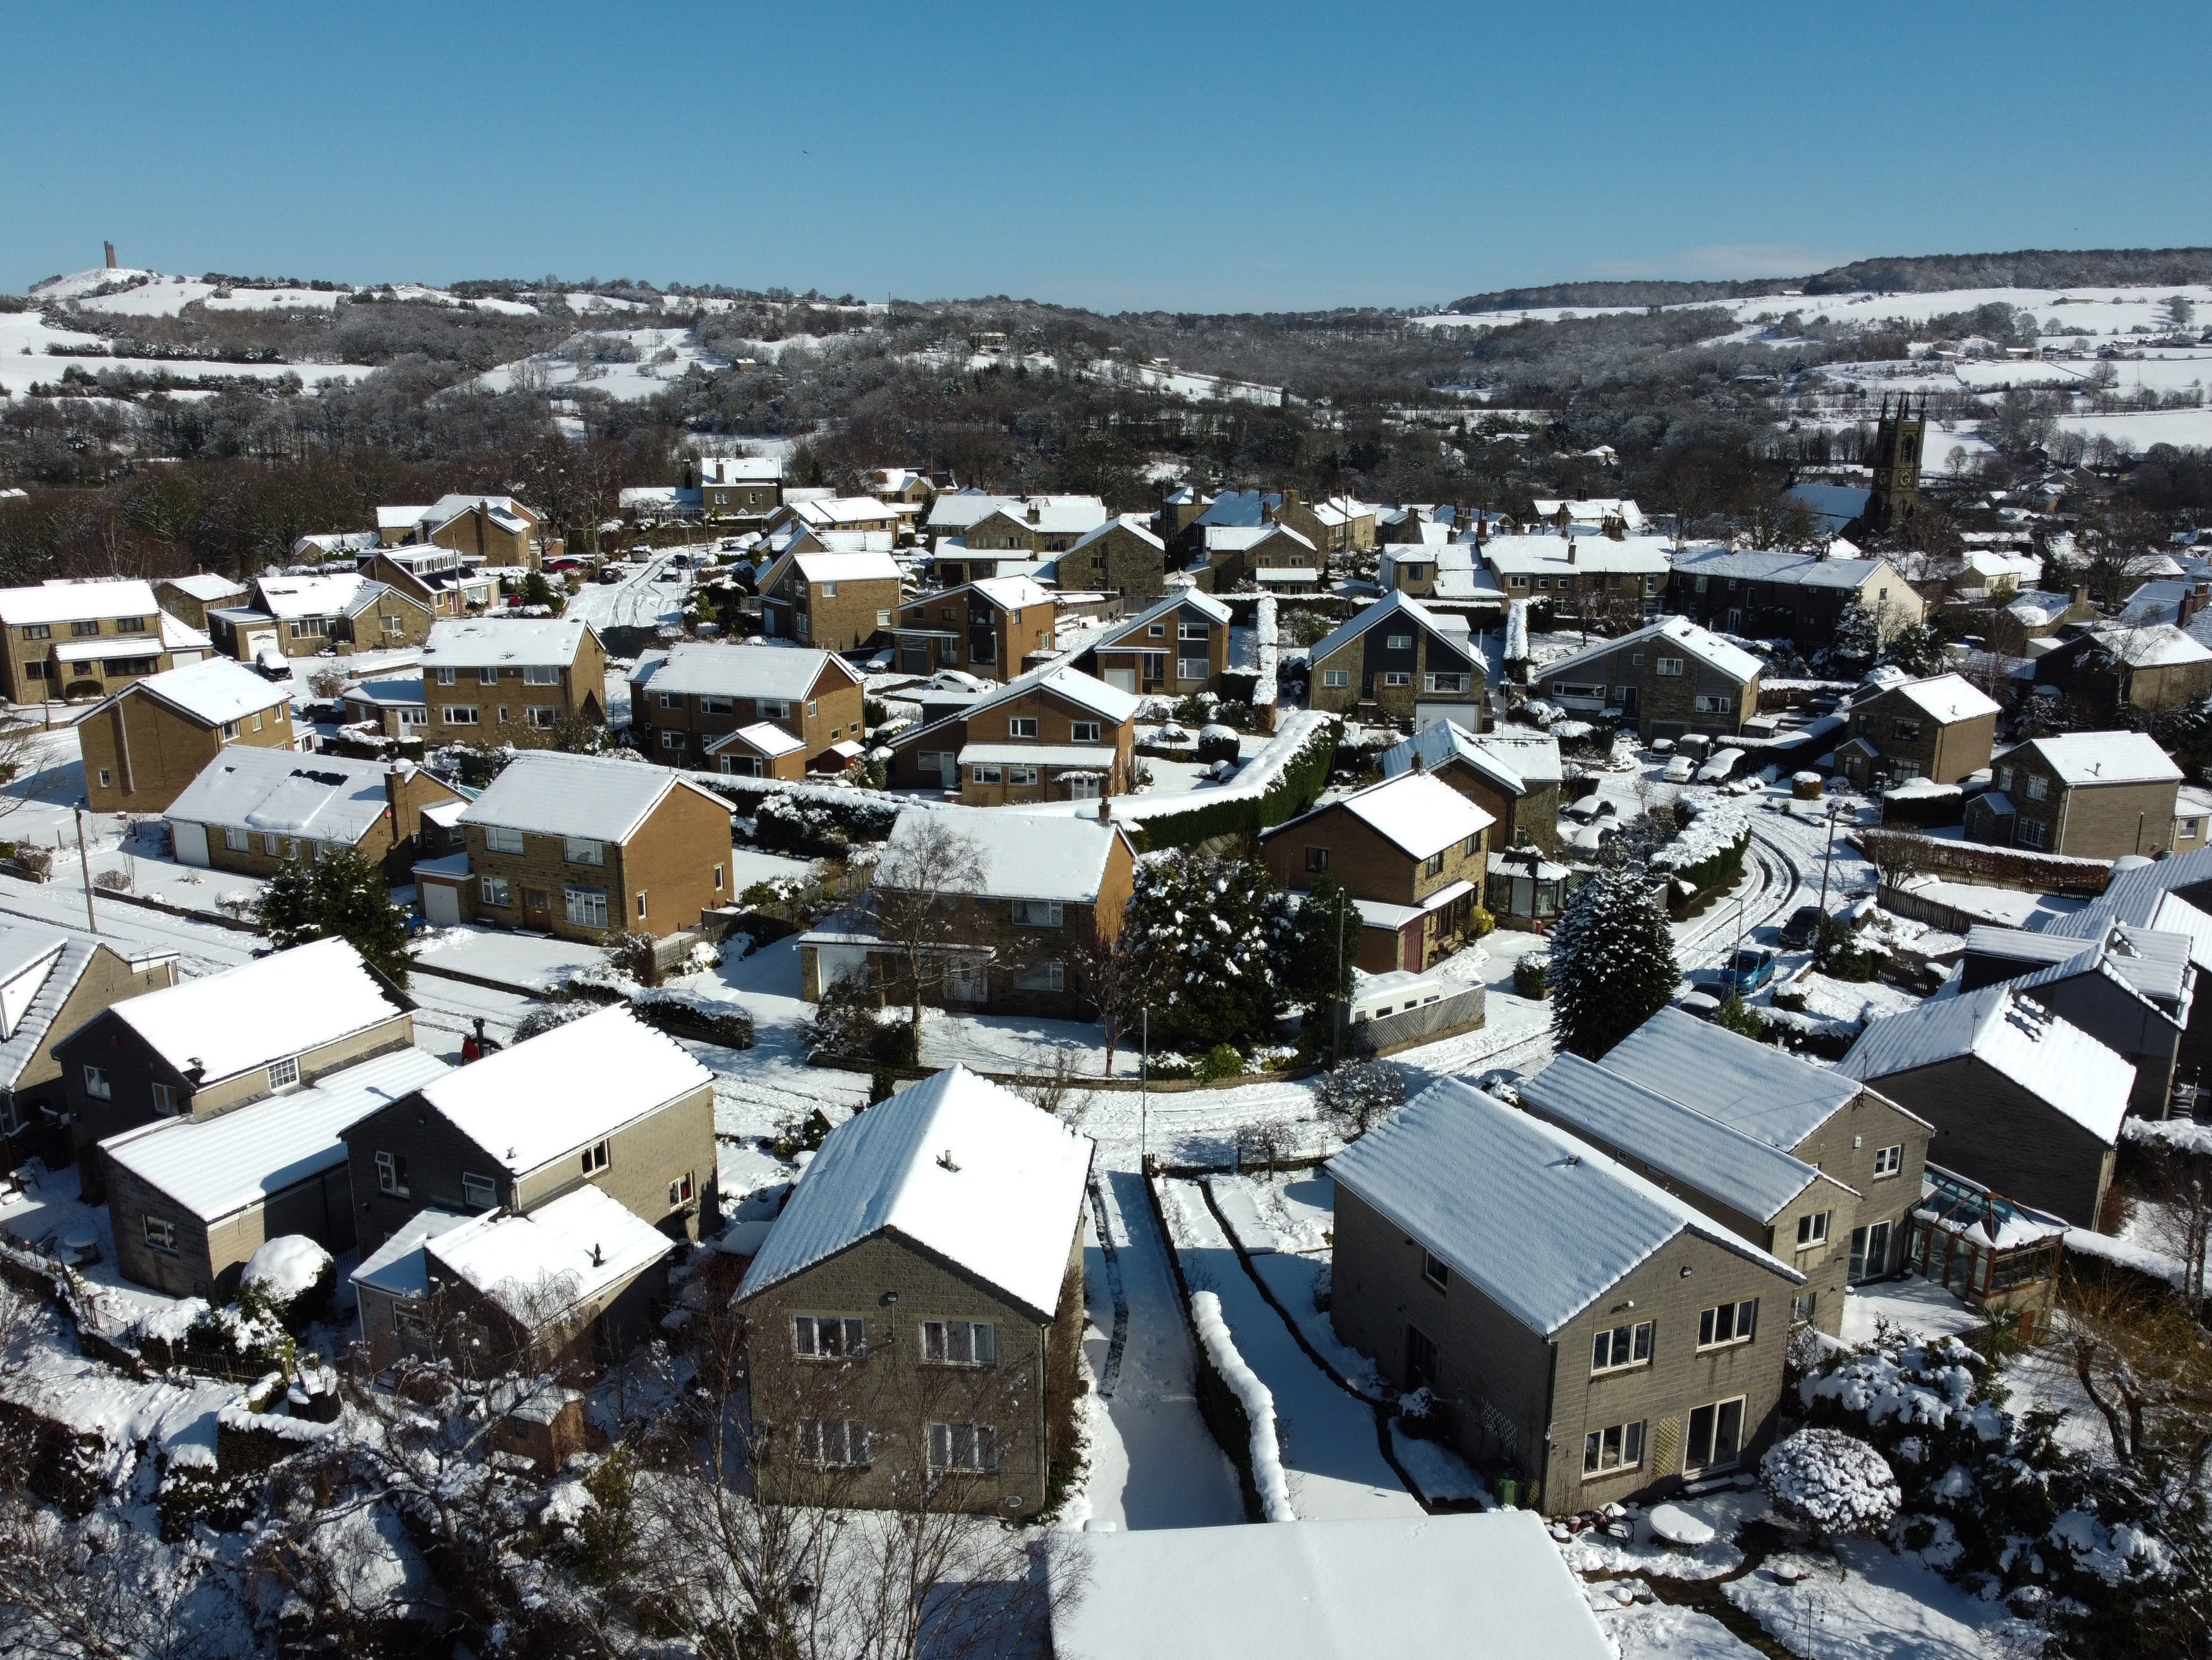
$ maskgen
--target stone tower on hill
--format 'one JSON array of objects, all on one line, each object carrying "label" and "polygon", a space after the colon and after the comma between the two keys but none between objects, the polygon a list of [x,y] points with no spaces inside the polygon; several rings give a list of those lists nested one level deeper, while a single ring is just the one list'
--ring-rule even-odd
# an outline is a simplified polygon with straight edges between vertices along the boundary
[{"label": "stone tower on hill", "polygon": [[1926,417],[1925,395],[1916,409],[1909,394],[1899,394],[1893,409],[1887,394],[1882,398],[1872,457],[1872,490],[1864,512],[1864,523],[1874,531],[1887,531],[1902,526],[1916,518],[1919,503],[1919,477]]}]

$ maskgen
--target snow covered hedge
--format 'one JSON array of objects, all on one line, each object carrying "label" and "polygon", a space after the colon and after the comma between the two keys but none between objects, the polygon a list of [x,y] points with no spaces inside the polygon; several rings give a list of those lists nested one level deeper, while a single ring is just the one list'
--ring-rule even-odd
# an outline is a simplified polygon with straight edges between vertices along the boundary
[{"label": "snow covered hedge", "polygon": [[764,849],[812,856],[823,854],[842,854],[852,842],[883,841],[904,803],[886,794],[842,785],[816,785],[690,770],[684,776],[731,802],[737,813],[755,822],[755,838]]},{"label": "snow covered hedge", "polygon": [[1145,852],[1192,846],[1218,836],[1255,834],[1305,812],[1325,787],[1343,727],[1334,716],[1321,711],[1301,710],[1286,716],[1274,738],[1225,786],[1188,795],[1141,798],[1115,805],[1116,817],[1128,825]]},{"label": "snow covered hedge", "polygon": [[1279,1450],[1272,1394],[1241,1357],[1222,1314],[1218,1297],[1211,1291],[1198,1291],[1190,1296],[1192,1322],[1212,1373],[1224,1385],[1241,1409],[1248,1429],[1250,1472],[1266,1522],[1295,1522]]},{"label": "snow covered hedge", "polygon": [[335,1287],[336,1267],[331,1252],[311,1237],[295,1234],[270,1237],[255,1250],[241,1273],[240,1307],[253,1305],[264,1310],[288,1330],[299,1335],[324,1310]]},{"label": "snow covered hedge", "polygon": [[1694,903],[1694,897],[1732,884],[1741,873],[1751,833],[1748,811],[1735,801],[1684,800],[1680,806],[1694,815],[1675,836],[1652,853],[1648,862],[1652,870],[1669,873],[1675,879],[1676,909]]},{"label": "snow covered hedge", "polygon": [[1814,1428],[1800,1431],[1771,1447],[1761,1461],[1759,1475],[1778,1511],[1822,1536],[1880,1533],[1896,1516],[1902,1499],[1899,1486],[1885,1457],[1870,1444],[1836,1430]]}]

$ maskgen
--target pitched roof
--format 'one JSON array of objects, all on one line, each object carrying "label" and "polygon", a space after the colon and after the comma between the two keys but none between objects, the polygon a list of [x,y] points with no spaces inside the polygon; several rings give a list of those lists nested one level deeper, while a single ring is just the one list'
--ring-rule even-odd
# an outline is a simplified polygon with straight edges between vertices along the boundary
[{"label": "pitched roof", "polygon": [[690,790],[726,812],[729,804],[706,788],[669,770],[641,762],[532,750],[517,755],[460,816],[459,822],[621,843],[627,841],[669,794],[678,788]]},{"label": "pitched roof", "polygon": [[1662,1092],[1680,1086],[1685,1079],[1697,1079],[1697,1107],[1703,1112],[1787,1151],[1795,1150],[1812,1132],[1860,1094],[1859,1082],[1670,1007],[1660,1010],[1601,1059],[1605,1069]]},{"label": "pitched roof", "polygon": [[1263,522],[1262,508],[1279,508],[1283,500],[1279,494],[1266,494],[1256,489],[1247,491],[1226,490],[1215,496],[1194,522],[1201,526],[1256,526]]},{"label": "pitched roof", "polygon": [[2183,781],[2184,772],[2148,733],[2129,731],[2063,733],[2030,739],[2005,753],[2016,757],[2020,750],[2033,751],[2063,783],[2073,787]]},{"label": "pitched roof", "polygon": [[618,1287],[665,1258],[675,1243],[598,1187],[587,1183],[522,1215],[494,1211],[428,1237],[421,1247],[428,1258],[523,1320],[543,1323]]},{"label": "pitched roof", "polygon": [[1621,649],[1640,643],[1668,643],[1739,684],[1746,684],[1763,672],[1764,666],[1757,657],[1681,616],[1670,616],[1626,635],[1596,643],[1567,657],[1543,665],[1536,674],[1547,680],[1612,655]]},{"label": "pitched roof", "polygon": [[435,1079],[420,1091],[425,1103],[513,1174],[522,1174],[580,1149],[712,1082],[713,1074],[673,1039],[641,1023],[628,1006],[617,1004],[553,1029]]},{"label": "pitched roof", "polygon": [[1109,532],[1119,529],[1134,536],[1152,548],[1164,552],[1164,544],[1140,518],[1127,514],[1120,514],[1106,520],[1085,532],[1066,551],[1079,551],[1093,542],[1101,539]]},{"label": "pitched roof", "polygon": [[1495,538],[1483,545],[1482,556],[1492,569],[1506,575],[1580,571],[1654,575],[1668,571],[1672,567],[1674,550],[1664,538],[1636,537],[1617,541],[1601,535],[1530,534]]},{"label": "pitched roof", "polygon": [[2178,855],[2155,863],[2114,872],[2105,892],[2075,913],[2038,916],[2033,924],[2040,933],[2084,940],[2103,937],[2112,921],[2125,922],[2137,928],[2183,935],[2190,941],[2190,959],[2201,970],[2212,971],[2212,917],[2172,890],[2208,878],[2212,873],[2194,873],[2181,867],[2185,860],[2203,859],[2202,854]]},{"label": "pitched roof", "polygon": [[1114,842],[1124,836],[1119,823],[1084,817],[1014,815],[998,810],[949,806],[905,808],[895,821],[884,850],[884,860],[894,860],[921,837],[936,830],[950,830],[974,845],[984,875],[980,892],[988,897],[1038,899],[1086,903],[1096,900],[1103,882]]},{"label": "pitched roof", "polygon": [[158,579],[158,586],[170,587],[205,603],[213,603],[246,594],[249,591],[246,586],[227,577],[210,573],[196,573]]},{"label": "pitched roof", "polygon": [[1386,776],[1393,777],[1413,769],[1416,758],[1431,772],[1456,758],[1514,797],[1526,795],[1534,786],[1560,781],[1564,771],[1556,736],[1524,728],[1502,729],[1476,735],[1449,720],[1437,720],[1384,752],[1379,761]]},{"label": "pitched roof", "polygon": [[1922,678],[1904,681],[1884,690],[1897,691],[1936,721],[1948,723],[2001,713],[2000,705],[1957,673],[1947,673]]},{"label": "pitched roof", "polygon": [[140,616],[150,619],[160,608],[149,584],[144,581],[98,579],[58,581],[30,587],[0,589],[0,623],[17,626]]},{"label": "pitched roof", "polygon": [[565,666],[573,664],[590,625],[578,618],[513,618],[490,617],[434,620],[421,654],[427,667]]},{"label": "pitched roof", "polygon": [[715,738],[704,745],[704,754],[719,755],[724,748],[744,747],[770,759],[805,749],[805,742],[770,722],[754,722]]},{"label": "pitched roof", "polygon": [[1887,562],[1877,557],[1822,557],[1817,554],[1788,550],[1756,551],[1714,549],[1684,554],[1676,559],[1674,568],[1678,574],[1717,575],[1764,582],[1820,587],[1857,589]]},{"label": "pitched roof", "polygon": [[959,533],[1001,508],[1020,506],[1020,497],[993,495],[977,490],[966,489],[937,495],[926,520],[926,527],[933,532]]},{"label": "pitched roof", "polygon": [[901,568],[887,551],[826,551],[797,553],[792,556],[794,565],[809,583],[872,581],[901,581]]},{"label": "pitched roof", "polygon": [[1931,998],[1913,1008],[1872,1020],[1837,1067],[1844,1075],[1876,1085],[1892,1076],[1971,1055],[2109,1144],[2116,1140],[2136,1078],[2135,1066],[2097,1040],[2046,1010],[2022,990],[2023,982],[2009,982],[1950,997]]},{"label": "pitched roof", "polygon": [[1456,1078],[1432,1083],[1400,1114],[1328,1161],[1332,1177],[1431,1250],[1529,1329],[1549,1337],[1668,1244],[1686,1233],[1695,1234],[1798,1284],[1802,1276],[1575,1136],[1502,1104]]},{"label": "pitched roof", "polygon": [[720,457],[701,456],[698,461],[702,484],[781,481],[783,475],[783,465],[781,458],[763,456]]},{"label": "pitched roof", "polygon": [[388,806],[387,782],[391,764],[327,755],[305,756],[289,751],[234,744],[225,747],[173,800],[164,816],[171,822],[246,829],[352,846],[384,817]]},{"label": "pitched roof", "polygon": [[232,659],[215,657],[134,681],[114,694],[100,707],[106,708],[118,698],[136,694],[149,695],[212,728],[289,702],[289,693]]},{"label": "pitched roof", "polygon": [[1426,631],[1457,654],[1473,656],[1463,625],[1457,630],[1447,627],[1442,617],[1402,592],[1395,591],[1379,601],[1355,612],[1309,650],[1309,661],[1318,664],[1378,623],[1401,616]]},{"label": "pitched roof", "polygon": [[343,939],[329,938],[270,954],[223,971],[118,1002],[110,1011],[180,1073],[196,1063],[204,1067],[204,1081],[210,1083],[328,1044],[392,1019],[413,1007],[368,970],[356,949]]},{"label": "pitched roof", "polygon": [[[1008,611],[1052,603],[1052,595],[1028,576],[1010,575],[979,579],[966,585],[967,590],[981,595],[1000,608]],[[963,590],[955,589],[945,594],[930,596],[934,599],[949,598]]]},{"label": "pitched roof", "polygon": [[2089,636],[2097,645],[2130,668],[2172,666],[2212,660],[2212,650],[2171,623],[2142,626],[2108,624],[2091,629]]},{"label": "pitched roof", "polygon": [[352,614],[363,600],[365,589],[385,590],[386,585],[355,573],[312,576],[263,576],[255,584],[260,608],[279,621]]},{"label": "pitched roof", "polygon": [[1108,648],[1134,634],[1142,638],[1142,630],[1152,623],[1188,608],[1217,625],[1228,625],[1233,616],[1228,606],[1207,595],[1189,589],[1167,594],[1095,636],[1084,648],[1086,653]]},{"label": "pitched roof", "polygon": [[12,923],[0,935],[0,951],[5,953],[5,967],[0,969],[0,1003],[5,1003],[7,1023],[5,1041],[0,1041],[0,1088],[13,1089],[47,1040],[67,1001],[103,945],[99,940]]},{"label": "pitched roof", "polygon": [[898,1091],[833,1130],[787,1201],[740,1286],[739,1297],[752,1297],[880,1232],[897,1237],[985,1281],[1046,1323],[1055,1315],[1081,1215],[1093,1144],[1009,1091],[957,1066]]},{"label": "pitched roof", "polygon": [[1267,836],[1282,834],[1322,814],[1336,811],[1346,812],[1413,858],[1426,859],[1480,832],[1495,822],[1494,817],[1459,792],[1425,772],[1404,772],[1328,802],[1265,833]]},{"label": "pitched roof", "polygon": [[[2033,989],[2087,974],[2100,974],[2134,994],[2163,1018],[2178,1025],[2185,1025],[2194,982],[2191,970],[2191,939],[2189,935],[2137,928],[2115,922],[2100,937],[2090,939],[2075,953],[2017,978],[2012,983],[2022,989]],[[1977,948],[1978,929],[1969,932],[1969,951]],[[2051,941],[2056,936],[2038,933],[2027,936],[2030,940]]]},{"label": "pitched roof", "polygon": [[633,684],[649,684],[654,691],[794,701],[805,699],[824,671],[833,666],[853,684],[860,684],[860,677],[833,653],[791,646],[688,642],[678,643],[665,653],[647,653],[640,658],[631,677]]}]

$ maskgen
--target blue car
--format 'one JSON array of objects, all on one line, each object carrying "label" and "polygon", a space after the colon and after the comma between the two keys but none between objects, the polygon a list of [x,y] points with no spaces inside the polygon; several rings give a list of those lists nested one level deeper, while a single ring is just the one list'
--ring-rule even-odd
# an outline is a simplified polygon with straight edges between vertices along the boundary
[{"label": "blue car", "polygon": [[1771,981],[1776,968],[1776,956],[1772,951],[1747,947],[1737,951],[1721,974],[1721,984],[1725,990],[1738,994],[1750,994]]}]

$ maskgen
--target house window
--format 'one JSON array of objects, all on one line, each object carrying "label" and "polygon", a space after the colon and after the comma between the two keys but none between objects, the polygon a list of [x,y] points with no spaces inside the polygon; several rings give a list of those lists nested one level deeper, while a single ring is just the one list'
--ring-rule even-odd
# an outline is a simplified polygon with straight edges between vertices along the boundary
[{"label": "house window", "polygon": [[694,1199],[696,1188],[695,1172],[686,1171],[684,1175],[668,1183],[668,1204],[672,1208],[690,1203]]},{"label": "house window", "polygon": [[1437,1345],[1427,1335],[1409,1324],[1406,1329],[1406,1366],[1405,1388],[1409,1390],[1436,1385],[1440,1377],[1440,1360]]},{"label": "house window", "polygon": [[479,684],[495,686],[499,683],[500,671],[496,666],[480,666],[477,672]]},{"label": "house window", "polygon": [[221,728],[222,738],[226,740],[236,740],[241,734],[240,723],[235,721],[223,722]]},{"label": "house window", "polygon": [[2025,775],[2025,794],[2030,801],[2041,801],[2047,799],[2049,787],[2047,779],[2041,775],[2030,774]]},{"label": "house window", "polygon": [[870,1430],[864,1421],[841,1420],[799,1420],[796,1425],[799,1456],[818,1468],[869,1468],[872,1461]]},{"label": "house window", "polygon": [[1461,845],[1461,852],[1463,857],[1474,857],[1479,850],[1480,836],[1479,832],[1464,839]]},{"label": "house window", "polygon": [[1385,687],[1407,687],[1412,684],[1411,672],[1392,671],[1383,673],[1382,679]]},{"label": "house window", "polygon": [[715,891],[720,891],[724,886],[724,866],[718,864],[714,868],[714,875],[713,885]]},{"label": "house window", "polygon": [[1002,781],[1002,769],[994,765],[975,765],[971,768],[971,781],[977,784],[1000,784]]},{"label": "house window", "polygon": [[509,882],[505,879],[486,876],[480,879],[480,898],[484,905],[496,909],[508,909],[511,903]]},{"label": "house window", "polygon": [[793,1318],[793,1353],[796,1357],[819,1359],[864,1359],[867,1352],[866,1320],[854,1317],[798,1316]]},{"label": "house window", "polygon": [[1920,739],[1922,733],[1922,724],[1919,721],[1899,718],[1892,721],[1892,737],[1897,739],[1916,741]]},{"label": "house window", "polygon": [[1431,1252],[1424,1249],[1421,1274],[1424,1280],[1440,1290],[1447,1288],[1449,1281],[1449,1270],[1447,1264]]},{"label": "house window", "polygon": [[1439,875],[1442,872],[1443,865],[1443,854],[1440,851],[1427,857],[1424,863],[1424,875],[1429,877]]},{"label": "house window", "polygon": [[889,628],[892,622],[892,612],[888,610],[878,610],[877,613],[877,625],[879,629]]},{"label": "house window", "polygon": [[580,1166],[581,1173],[587,1177],[607,1170],[610,1160],[610,1146],[607,1140],[602,1140],[584,1148],[580,1156]]},{"label": "house window", "polygon": [[818,714],[818,700],[809,700],[805,707],[805,717],[810,720],[817,718]]},{"label": "house window", "polygon": [[1441,672],[1425,675],[1425,686],[1428,692],[1444,694],[1464,694],[1469,688],[1470,676],[1465,673]]},{"label": "house window", "polygon": [[398,615],[388,614],[382,617],[381,623],[382,632],[387,638],[398,639],[404,634],[404,618]]},{"label": "house window", "polygon": [[1304,848],[1304,868],[1309,873],[1325,873],[1329,867],[1329,848],[1324,846],[1309,846]]},{"label": "house window", "polygon": [[790,700],[762,698],[757,701],[760,715],[766,719],[789,719],[791,713]]},{"label": "house window", "polygon": [[524,851],[524,835],[517,829],[496,826],[487,826],[484,830],[485,845],[488,852],[520,854]]},{"label": "house window", "polygon": [[2002,792],[2010,792],[2014,787],[2012,769],[2008,767],[1998,767],[1996,770],[1996,782],[1997,789]]},{"label": "house window", "polygon": [[1008,766],[1006,772],[1007,784],[1018,786],[1034,786],[1038,781],[1038,773],[1036,768],[1029,766]]},{"label": "house window", "polygon": [[554,685],[559,683],[560,670],[556,666],[532,666],[523,668],[523,684],[529,685]]},{"label": "house window", "polygon": [[1876,1150],[1874,1164],[1874,1175],[1876,1179],[1897,1176],[1902,1169],[1903,1144],[1896,1144]]},{"label": "house window", "polygon": [[1065,990],[1065,965],[1054,960],[1048,963],[1026,964],[1017,966],[1012,974],[1013,988],[1018,991],[1048,993],[1056,993]]},{"label": "house window", "polygon": [[283,840],[275,834],[264,832],[263,836],[264,850],[268,856],[274,857],[282,856]]},{"label": "house window", "polygon": [[532,728],[550,729],[556,726],[561,711],[557,705],[530,705],[525,710],[525,723]]},{"label": "house window", "polygon": [[921,1359],[927,1364],[985,1366],[996,1364],[996,1325],[988,1322],[927,1321],[921,1322]]},{"label": "house window", "polygon": [[2047,844],[2049,837],[2048,827],[2041,823],[2021,818],[2016,823],[2015,839],[2018,845],[2032,848],[2044,848]]},{"label": "house window", "polygon": [[1101,740],[1101,723],[1095,721],[1074,721],[1070,724],[1070,740],[1076,743],[1096,743]]},{"label": "house window", "polygon": [[1828,1239],[1832,1213],[1825,1211],[1799,1217],[1796,1229],[1796,1248],[1801,1250],[1825,1243]]},{"label": "house window", "polygon": [[272,1091],[291,1087],[298,1084],[300,1078],[299,1067],[296,1056],[272,1061],[267,1068],[267,1079],[269,1088]]},{"label": "house window", "polygon": [[479,712],[477,707],[449,704],[442,707],[443,722],[449,726],[472,726],[480,724]]},{"label": "house window", "polygon": [[1601,1330],[1595,1335],[1591,1371],[1595,1374],[1617,1371],[1632,1366],[1649,1364],[1652,1354],[1655,1322],[1644,1321]]},{"label": "house window", "polygon": [[1164,624],[1155,623],[1147,626],[1147,638],[1165,638],[1167,630]]},{"label": "house window", "polygon": [[150,1087],[152,1104],[156,1113],[164,1116],[173,1116],[176,1110],[173,1088],[170,1085],[161,1083],[153,1083]]},{"label": "house window", "polygon": [[593,838],[564,837],[564,859],[566,862],[601,866],[604,863],[604,843]]},{"label": "house window", "polygon": [[1790,1319],[1793,1327],[1811,1324],[1814,1318],[1818,1293],[1809,1292],[1792,1296]]},{"label": "house window", "polygon": [[932,1423],[926,1429],[929,1468],[937,1471],[986,1473],[996,1470],[999,1462],[995,1428],[988,1425]]},{"label": "house window", "polygon": [[1743,1397],[1695,1408],[1690,1414],[1687,1439],[1684,1457],[1684,1472],[1733,1466],[1741,1453],[1745,1402]]},{"label": "house window", "polygon": [[111,786],[112,781],[110,769],[101,768],[99,771],[99,780],[102,787],[107,787]]},{"label": "house window", "polygon": [[1395,651],[1410,650],[1413,645],[1413,637],[1410,634],[1389,635],[1386,642],[1387,648]]},{"label": "house window", "polygon": [[1585,1437],[1583,1475],[1588,1477],[1638,1467],[1642,1462],[1645,1424],[1644,1420],[1589,1432]]},{"label": "house window", "polygon": [[681,694],[667,691],[663,691],[658,694],[659,708],[666,710],[681,710],[683,704]]},{"label": "house window", "polygon": [[441,685],[452,685],[456,684],[458,670],[451,666],[440,666],[435,669],[436,683]]},{"label": "house window", "polygon": [[1700,1312],[1697,1347],[1703,1349],[1750,1342],[1754,1335],[1759,1299],[1752,1298],[1708,1308]]},{"label": "house window", "polygon": [[1324,669],[1322,680],[1325,688],[1342,689],[1349,686],[1349,671],[1342,669]]},{"label": "house window", "polygon": [[1064,909],[1062,903],[1037,900],[1016,899],[1011,903],[1012,921],[1016,927],[1059,929],[1063,926]]},{"label": "house window", "polygon": [[499,1204],[497,1185],[493,1177],[471,1173],[463,1173],[462,1184],[465,1204],[471,1209],[481,1211],[494,1208]]},{"label": "house window", "polygon": [[296,639],[324,638],[327,633],[327,618],[309,618],[293,621],[289,625],[291,637]]},{"label": "house window", "polygon": [[703,714],[725,714],[732,713],[734,706],[734,699],[726,696],[702,696],[697,699],[698,712]]},{"label": "house window", "polygon": [[173,1256],[178,1254],[174,1235],[174,1225],[173,1220],[148,1214],[143,1217],[143,1228],[145,1242],[150,1249],[161,1254]]},{"label": "house window", "polygon": [[1660,677],[1671,678],[1680,678],[1684,673],[1684,660],[1677,657],[1661,656],[1655,659],[1654,666],[1656,673]]},{"label": "house window", "polygon": [[647,892],[641,891],[636,897],[636,915],[641,921],[645,919],[648,916]]},{"label": "house window", "polygon": [[565,918],[573,926],[593,928],[605,928],[607,925],[608,911],[605,889],[564,885]]},{"label": "house window", "polygon": [[224,830],[224,842],[227,848],[232,851],[250,851],[250,833],[242,828],[230,827]]},{"label": "house window", "polygon": [[1210,668],[1207,660],[1202,659],[1177,659],[1177,672],[1179,678],[1188,681],[1202,681],[1208,678]]},{"label": "house window", "polygon": [[404,1197],[409,1195],[405,1157],[379,1150],[374,1156],[380,1192],[391,1195]]},{"label": "house window", "polygon": [[1725,716],[1733,713],[1733,700],[1727,696],[1717,695],[1698,695],[1694,700],[1695,713],[1705,715]]},{"label": "house window", "polygon": [[678,730],[664,728],[660,733],[660,747],[665,751],[680,751],[684,749],[687,741],[685,733]]},{"label": "house window", "polygon": [[52,631],[51,625],[27,625],[22,630],[23,638],[28,641],[46,641],[52,639]]},{"label": "house window", "polygon": [[97,636],[100,631],[100,625],[97,620],[88,621],[81,620],[71,623],[72,635],[78,637]]},{"label": "house window", "polygon": [[1038,735],[1038,722],[1036,717],[1013,717],[1008,721],[1008,736],[1013,739],[1036,739]]}]

